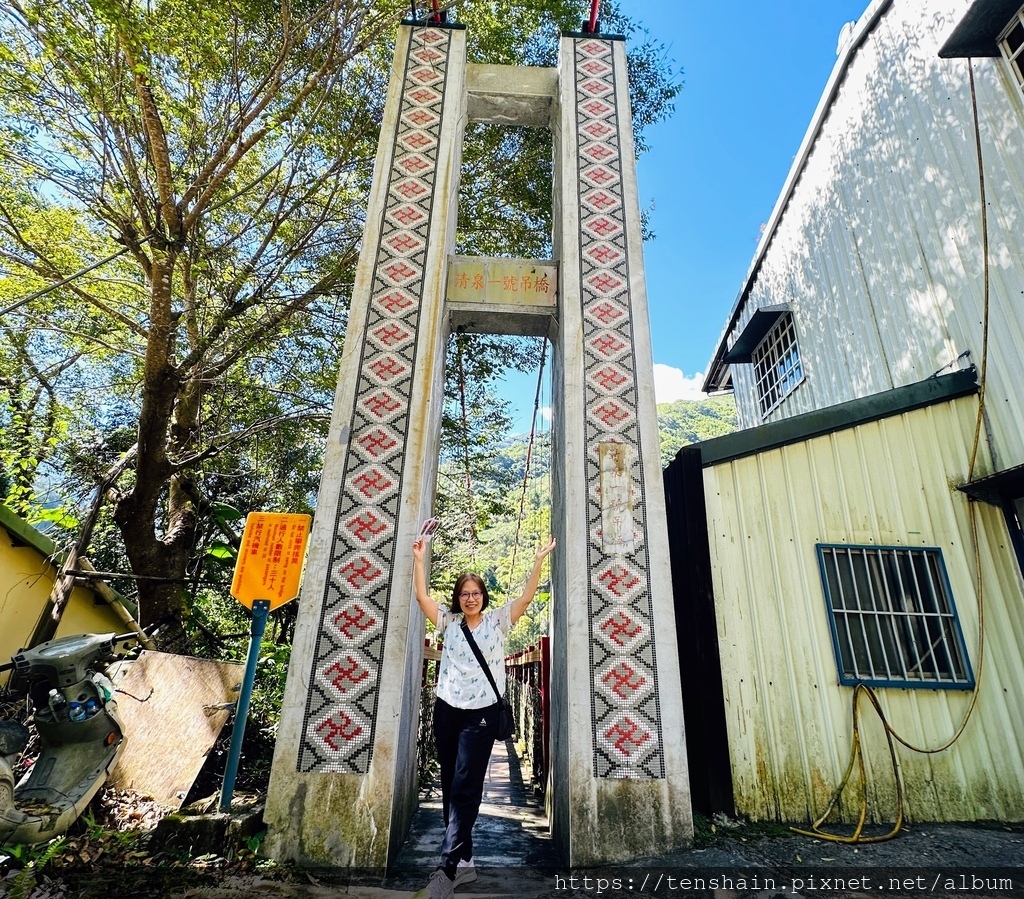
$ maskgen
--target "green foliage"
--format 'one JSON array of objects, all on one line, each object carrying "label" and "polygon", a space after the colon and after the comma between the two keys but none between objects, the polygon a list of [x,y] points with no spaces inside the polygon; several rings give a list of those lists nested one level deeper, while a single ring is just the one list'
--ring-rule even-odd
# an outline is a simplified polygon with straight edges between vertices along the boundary
[{"label": "green foliage", "polygon": [[[85,552],[100,569],[151,576],[113,581],[116,589],[139,600],[144,624],[163,616],[182,623],[194,652],[242,658],[248,619],[228,593],[243,517],[250,510],[312,511],[317,487],[389,72],[395,26],[409,6],[389,0],[363,4],[232,0],[198,6],[179,0],[148,4],[133,0],[26,0],[0,12],[0,309],[77,273],[70,282],[0,317],[0,487],[19,512],[48,524],[56,541],[70,543],[109,473],[114,473]],[[510,554],[524,461],[521,446],[502,456],[511,417],[495,386],[505,370],[535,371],[542,348],[537,340],[457,335],[449,344],[438,511],[448,536],[437,545],[445,569],[485,569],[499,599],[515,593],[528,568],[533,544],[546,536],[548,523],[531,486],[515,567]],[[465,140],[457,246],[468,254],[550,256],[552,139],[546,130],[473,125]],[[576,0],[487,0],[459,7],[473,62],[554,65],[560,30],[578,30],[583,12]],[[627,33],[636,134],[668,113],[681,81],[658,44],[606,4],[603,30]],[[284,677],[279,647],[290,639],[295,605],[274,615],[268,678]],[[544,602],[540,597],[522,627],[542,627]]]},{"label": "green foliage", "polygon": [[65,837],[58,837],[44,844],[30,846],[15,844],[0,846],[0,852],[22,863],[24,866],[14,879],[6,893],[7,899],[28,899],[36,885],[36,876],[42,872],[53,858],[61,852],[66,843]]},{"label": "green foliage", "polygon": [[435,546],[435,562],[450,571],[471,569],[480,548],[482,531],[511,514],[514,490],[522,475],[502,459],[502,448],[511,428],[508,402],[499,397],[497,384],[506,370],[532,371],[539,367],[543,341],[462,334],[457,334],[449,341],[447,362],[448,384],[442,422],[442,450],[435,514],[444,524],[444,536]]},{"label": "green foliage", "polygon": [[257,680],[250,712],[264,729],[275,735],[279,720],[291,650],[291,643],[275,643],[264,641],[261,648],[261,653],[257,668]]},{"label": "green foliage", "polygon": [[698,401],[679,400],[673,403],[657,405],[658,414],[661,464],[663,468],[668,465],[682,446],[735,431],[737,427],[735,401],[730,395]]},{"label": "green foliage", "polygon": [[258,852],[259,848],[268,833],[265,829],[256,834],[246,838],[246,847],[254,855]]}]

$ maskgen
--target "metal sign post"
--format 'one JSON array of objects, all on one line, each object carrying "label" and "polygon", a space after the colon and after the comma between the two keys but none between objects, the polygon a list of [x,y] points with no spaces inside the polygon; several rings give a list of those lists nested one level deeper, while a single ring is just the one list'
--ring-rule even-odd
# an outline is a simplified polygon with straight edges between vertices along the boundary
[{"label": "metal sign post", "polygon": [[231,803],[251,697],[261,642],[270,610],[270,600],[261,599],[253,601],[249,645],[245,670],[235,714],[235,719],[222,788],[219,810],[223,812],[230,811]]},{"label": "metal sign post", "polygon": [[269,612],[297,596],[311,519],[309,515],[278,513],[250,513],[247,518],[231,588],[231,594],[252,611],[250,638],[244,675],[238,700],[219,806],[220,812],[229,812],[236,778],[255,676],[256,667]]}]

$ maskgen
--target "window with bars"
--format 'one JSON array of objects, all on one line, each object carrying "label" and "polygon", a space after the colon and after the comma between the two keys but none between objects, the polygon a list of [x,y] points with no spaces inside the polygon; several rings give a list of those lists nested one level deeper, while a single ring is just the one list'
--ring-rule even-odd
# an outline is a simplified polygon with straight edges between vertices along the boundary
[{"label": "window with bars", "polygon": [[1000,51],[1008,66],[1011,74],[1019,90],[1024,94],[1024,5],[1014,16],[998,40]]},{"label": "window with bars", "polygon": [[974,681],[940,550],[936,548],[881,547],[817,544],[817,549],[841,685],[856,685],[971,689]]},{"label": "window with bars", "polygon": [[765,417],[781,403],[804,379],[796,337],[795,323],[792,314],[787,312],[779,318],[753,352],[751,359],[753,366],[761,416]]}]

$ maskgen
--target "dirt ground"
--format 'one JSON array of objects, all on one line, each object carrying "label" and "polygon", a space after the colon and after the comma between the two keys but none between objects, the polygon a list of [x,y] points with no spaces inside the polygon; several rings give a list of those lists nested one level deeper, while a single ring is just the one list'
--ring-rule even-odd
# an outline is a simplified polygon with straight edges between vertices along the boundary
[{"label": "dirt ground", "polygon": [[[853,845],[796,835],[780,827],[732,826],[704,827],[694,848],[602,869],[572,870],[555,865],[480,867],[478,881],[459,888],[455,897],[534,899],[657,897],[706,897],[716,899],[822,899],[884,897],[1024,897],[1024,827],[1017,825],[936,825],[906,826],[894,840]],[[430,869],[418,859],[400,858],[394,870],[386,873],[299,870],[257,861],[241,866],[200,859],[186,863],[98,865],[45,872],[23,899],[106,899],[110,897],[173,897],[183,899],[240,899],[244,896],[271,899],[399,899],[405,899],[422,886]],[[9,873],[4,894],[12,897],[17,872]]]}]

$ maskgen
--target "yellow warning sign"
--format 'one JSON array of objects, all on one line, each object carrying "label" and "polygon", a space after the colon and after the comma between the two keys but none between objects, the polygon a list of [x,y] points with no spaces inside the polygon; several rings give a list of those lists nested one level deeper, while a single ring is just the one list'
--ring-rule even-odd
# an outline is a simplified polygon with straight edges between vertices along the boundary
[{"label": "yellow warning sign", "polygon": [[230,593],[249,609],[255,600],[269,600],[271,610],[295,598],[298,594],[306,545],[309,534],[311,517],[305,514],[253,512],[247,516],[240,550],[236,564]]}]

